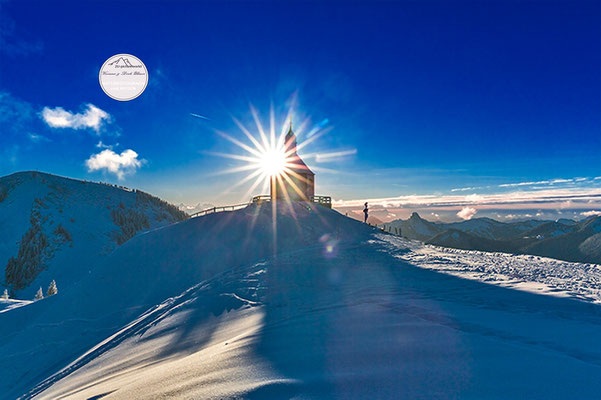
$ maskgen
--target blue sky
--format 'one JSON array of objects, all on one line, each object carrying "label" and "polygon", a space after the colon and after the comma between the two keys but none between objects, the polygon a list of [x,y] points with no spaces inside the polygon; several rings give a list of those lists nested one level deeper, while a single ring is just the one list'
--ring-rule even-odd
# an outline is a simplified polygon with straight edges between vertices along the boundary
[{"label": "blue sky", "polygon": [[[368,198],[381,219],[405,217],[414,209],[433,219],[458,219],[457,212],[469,208],[477,211],[471,215],[510,219],[528,216],[554,218],[563,215],[581,218],[601,208],[601,150],[601,3],[572,1],[360,2],[139,2],[57,2],[5,1],[1,3],[0,60],[0,175],[34,169],[77,178],[112,182],[148,191],[175,203],[233,204],[241,201],[249,186],[230,188],[246,174],[218,174],[241,163],[211,153],[240,153],[240,149],[214,132],[219,130],[245,141],[232,115],[257,135],[249,105],[253,104],[266,124],[272,103],[278,125],[284,124],[289,107],[294,106],[294,122],[308,121],[304,133],[320,123],[329,131],[300,152],[324,154],[341,152],[347,155],[306,160],[316,171],[317,193],[332,196],[343,211],[352,211]],[[149,71],[149,86],[138,99],[120,103],[105,95],[98,84],[98,72],[104,60],[117,53],[130,53],[143,60]],[[120,164],[116,168],[91,170],[85,161],[106,150],[113,152]],[[54,127],[45,116],[68,112],[70,127]],[[209,117],[209,121],[191,117],[190,112]]]}]

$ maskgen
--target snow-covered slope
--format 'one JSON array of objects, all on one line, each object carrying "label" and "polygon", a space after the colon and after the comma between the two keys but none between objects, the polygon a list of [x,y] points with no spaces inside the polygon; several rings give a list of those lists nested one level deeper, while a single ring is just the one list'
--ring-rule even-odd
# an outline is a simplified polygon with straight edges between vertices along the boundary
[{"label": "snow-covered slope", "polygon": [[31,299],[41,285],[44,291],[52,280],[56,280],[60,291],[89,273],[97,261],[139,231],[157,228],[184,219],[185,215],[174,207],[145,193],[107,185],[70,179],[38,172],[21,172],[0,178],[0,264],[1,280],[18,298]]},{"label": "snow-covered slope", "polygon": [[[500,398],[595,398],[601,391],[601,308],[593,303],[504,288],[419,267],[419,253],[432,248],[385,234],[326,208],[297,205],[291,210],[281,206],[277,213],[277,235],[274,240],[271,204],[196,218],[136,236],[101,261],[84,279],[57,295],[0,315],[0,392],[3,397],[88,399],[175,398],[330,398],[351,399],[378,398]],[[482,256],[494,261],[492,253],[465,252],[463,260],[448,258],[447,263],[478,262]],[[541,264],[547,261],[535,258],[510,266]],[[599,284],[582,279],[581,286]],[[583,277],[575,273],[574,282]]]},{"label": "snow-covered slope", "polygon": [[391,253],[397,251],[397,257],[414,265],[464,278],[471,279],[535,293],[543,293],[548,295],[577,298],[583,301],[591,302],[601,305],[601,265],[595,264],[570,262],[531,255],[520,255],[504,253],[484,252],[426,245],[421,243],[389,235],[379,235],[378,238],[390,244],[389,248]]}]

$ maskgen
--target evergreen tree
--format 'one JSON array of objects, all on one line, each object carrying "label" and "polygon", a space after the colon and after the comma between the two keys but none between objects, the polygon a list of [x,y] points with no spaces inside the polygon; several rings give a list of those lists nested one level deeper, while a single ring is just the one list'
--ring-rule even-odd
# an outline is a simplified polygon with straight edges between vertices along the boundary
[{"label": "evergreen tree", "polygon": [[51,296],[57,294],[58,290],[56,285],[55,280],[52,280],[47,290],[47,296]]},{"label": "evergreen tree", "polygon": [[9,295],[7,289],[5,289],[4,292],[1,297],[4,301],[5,300],[9,299]]},{"label": "evergreen tree", "polygon": [[43,297],[43,292],[41,288],[42,287],[40,287],[36,294],[34,298],[34,300],[38,300],[43,299],[44,295]]}]

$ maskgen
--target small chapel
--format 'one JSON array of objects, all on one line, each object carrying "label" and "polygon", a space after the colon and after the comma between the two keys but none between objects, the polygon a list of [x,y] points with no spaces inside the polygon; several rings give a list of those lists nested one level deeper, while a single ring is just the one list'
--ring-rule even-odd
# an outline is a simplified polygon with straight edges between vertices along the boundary
[{"label": "small chapel", "polygon": [[288,168],[291,172],[287,174],[287,179],[282,177],[278,179],[272,176],[270,192],[271,199],[282,200],[290,199],[292,201],[315,201],[315,175],[297,153],[297,143],[296,136],[292,128],[291,122],[285,138],[285,149],[286,153],[290,153],[286,158]]}]

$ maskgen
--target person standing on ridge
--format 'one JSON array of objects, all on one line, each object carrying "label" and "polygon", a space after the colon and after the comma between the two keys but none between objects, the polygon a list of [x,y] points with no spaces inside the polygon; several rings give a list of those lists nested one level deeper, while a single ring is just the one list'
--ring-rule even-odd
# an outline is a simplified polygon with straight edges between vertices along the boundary
[{"label": "person standing on ridge", "polygon": [[367,201],[364,205],[364,210],[363,208],[364,216],[364,222],[367,223],[368,215],[368,204]]}]

